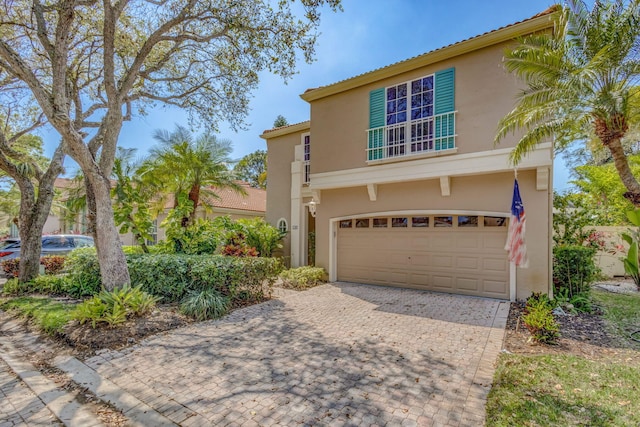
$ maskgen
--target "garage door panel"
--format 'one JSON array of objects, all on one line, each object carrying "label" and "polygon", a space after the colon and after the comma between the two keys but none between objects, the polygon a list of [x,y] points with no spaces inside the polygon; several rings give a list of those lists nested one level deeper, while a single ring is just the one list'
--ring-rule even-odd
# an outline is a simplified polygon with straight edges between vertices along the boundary
[{"label": "garage door panel", "polygon": [[477,279],[470,278],[466,278],[462,277],[464,278],[458,278],[457,283],[456,289],[475,292],[479,290],[479,280]]},{"label": "garage door panel", "polygon": [[457,238],[456,247],[463,250],[468,249],[474,249],[476,250],[481,248],[481,236],[473,235],[458,235]]},{"label": "garage door panel", "polygon": [[435,274],[432,277],[433,285],[435,289],[444,290],[453,290],[454,286],[453,285],[453,278],[454,277]]},{"label": "garage door panel", "polygon": [[479,266],[479,261],[477,257],[470,257],[458,256],[456,260],[456,264],[457,268],[462,269],[473,270],[477,270]]},{"label": "garage door panel", "polygon": [[504,249],[507,227],[460,227],[426,227],[408,228],[362,228],[338,229],[337,275],[339,280],[432,290],[508,299],[509,266]]},{"label": "garage door panel", "polygon": [[454,263],[453,258],[455,258],[451,255],[441,254],[436,254],[432,256],[433,262],[433,266],[437,268],[441,268],[444,267],[449,268],[453,267]]},{"label": "garage door panel", "polygon": [[482,241],[482,245],[483,249],[493,250],[500,251],[504,253],[504,249],[506,238],[506,229],[504,230],[499,230],[502,232],[496,232],[492,230],[484,233]]},{"label": "garage door panel", "polygon": [[502,281],[484,280],[483,287],[484,291],[488,293],[492,293],[498,295],[502,295],[507,285],[506,281]]},{"label": "garage door panel", "polygon": [[482,268],[486,271],[492,271],[498,273],[503,273],[508,271],[508,265],[506,259],[486,258],[483,259]]}]

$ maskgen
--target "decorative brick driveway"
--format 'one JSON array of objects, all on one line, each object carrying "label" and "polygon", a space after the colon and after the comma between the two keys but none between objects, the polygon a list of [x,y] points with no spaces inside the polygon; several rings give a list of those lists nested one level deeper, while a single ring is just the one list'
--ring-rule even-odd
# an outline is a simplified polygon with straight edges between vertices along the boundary
[{"label": "decorative brick driveway", "polygon": [[493,372],[493,365],[500,350],[509,303],[485,299],[354,284],[334,283],[298,293],[286,292],[276,300],[236,311],[223,320],[198,324],[157,336],[123,352],[106,352],[86,361],[101,374],[178,424],[187,425],[285,425],[481,425],[484,420],[484,405]]}]

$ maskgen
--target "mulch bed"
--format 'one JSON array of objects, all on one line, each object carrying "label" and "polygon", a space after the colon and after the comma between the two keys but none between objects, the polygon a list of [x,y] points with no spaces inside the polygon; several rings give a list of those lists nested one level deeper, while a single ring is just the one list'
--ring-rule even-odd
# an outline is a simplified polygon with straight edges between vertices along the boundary
[{"label": "mulch bed", "polygon": [[522,320],[524,313],[524,302],[512,302],[507,322],[503,348],[510,353],[533,355],[554,354],[578,355],[594,360],[603,360],[607,359],[622,360],[627,363],[632,362],[640,364],[640,352],[628,349],[620,339],[610,332],[601,312],[597,309],[592,313],[569,314],[555,317],[560,327],[560,337],[555,345],[548,345],[533,342],[529,333]]}]

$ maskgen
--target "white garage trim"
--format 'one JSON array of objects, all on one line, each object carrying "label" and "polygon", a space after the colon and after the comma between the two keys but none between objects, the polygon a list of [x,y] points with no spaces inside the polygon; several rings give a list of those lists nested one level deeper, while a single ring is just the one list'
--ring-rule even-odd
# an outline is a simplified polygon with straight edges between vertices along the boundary
[{"label": "white garage trim", "polygon": [[[338,226],[340,220],[353,219],[375,217],[384,217],[400,215],[406,216],[449,215],[489,216],[508,218],[511,214],[507,212],[485,211],[461,210],[447,210],[439,209],[437,210],[407,210],[389,211],[371,212],[330,218],[329,235],[329,263],[328,272],[330,281],[337,281]],[[516,269],[514,264],[510,262],[509,275],[509,299],[514,302],[516,295]],[[505,257],[508,255],[505,250]]]}]

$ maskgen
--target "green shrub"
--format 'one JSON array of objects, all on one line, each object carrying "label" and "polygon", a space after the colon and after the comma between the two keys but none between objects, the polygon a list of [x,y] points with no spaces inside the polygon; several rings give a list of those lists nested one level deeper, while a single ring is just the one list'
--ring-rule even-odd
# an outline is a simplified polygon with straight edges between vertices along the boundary
[{"label": "green shrub", "polygon": [[139,286],[132,288],[128,286],[124,286],[111,292],[104,290],[97,295],[79,305],[73,314],[73,318],[83,324],[89,321],[94,329],[100,323],[105,323],[110,326],[115,326],[125,322],[129,317],[138,316],[142,316],[150,312],[154,308],[158,298],[151,295],[141,290]]},{"label": "green shrub", "polygon": [[2,288],[3,295],[19,295],[27,292],[28,286],[29,285],[19,282],[17,278],[9,278],[4,284]]},{"label": "green shrub", "polygon": [[591,285],[598,277],[599,271],[594,261],[596,249],[588,247],[571,245],[564,246],[556,246],[553,250],[553,280],[556,294],[566,292],[569,298],[579,295],[588,295]]},{"label": "green shrub", "polygon": [[7,278],[14,278],[18,277],[19,271],[19,258],[15,258],[13,259],[7,260],[0,262],[0,266],[1,266]]},{"label": "green shrub", "polygon": [[59,274],[63,271],[66,256],[54,255],[49,256],[44,256],[40,258],[40,264],[44,266],[45,275],[46,274],[52,275]]},{"label": "green shrub", "polygon": [[552,344],[559,336],[559,326],[553,316],[552,311],[553,305],[546,294],[534,293],[527,301],[525,309],[526,313],[523,317],[523,322],[531,334],[532,339],[537,342],[548,344]]},{"label": "green shrub", "polygon": [[258,217],[250,219],[238,219],[236,223],[242,227],[246,240],[247,246],[252,247],[256,249],[259,257],[271,257],[276,249],[282,248],[282,239],[286,236],[287,232],[282,232],[277,228],[265,222],[264,219]]},{"label": "green shrub", "polygon": [[97,294],[101,290],[102,286],[99,265],[95,248],[80,248],[73,251],[66,257],[65,264],[65,268],[68,272],[68,286],[67,290],[70,295],[75,297],[92,296]]},{"label": "green shrub", "polygon": [[306,289],[317,285],[323,282],[326,275],[324,269],[319,267],[304,266],[283,271],[280,275],[280,279],[282,280],[282,286],[286,288],[299,289]]},{"label": "green shrub", "polygon": [[189,274],[192,256],[173,254],[146,254],[144,255],[133,255],[127,256],[128,267],[132,283],[137,286],[141,286],[144,291],[157,296],[167,303],[180,301],[183,297],[190,284],[190,279]]},{"label": "green shrub", "polygon": [[174,221],[170,221],[170,227],[166,229],[167,237],[167,241],[160,244],[164,252],[171,253],[195,255],[204,254],[213,254],[221,240],[223,230],[213,221],[202,219],[198,219],[195,223],[185,228]]},{"label": "green shrub", "polygon": [[[132,284],[140,286],[142,290],[161,298],[163,302],[180,302],[187,292],[195,290],[199,291],[213,287],[233,299],[241,291],[244,299],[249,295],[253,298],[264,298],[264,290],[271,286],[282,269],[282,263],[276,258],[240,258],[215,255],[152,254],[128,255],[127,260]],[[68,260],[69,266],[68,292],[73,296],[96,295],[100,289],[100,276],[95,253],[85,252]]]},{"label": "green shrub", "polygon": [[144,252],[141,246],[133,245],[134,246],[129,245],[125,245],[121,247],[123,248],[122,249],[125,254],[126,255],[143,254]]},{"label": "green shrub", "polygon": [[66,276],[58,275],[46,275],[42,276],[38,276],[30,282],[30,292],[37,292],[47,294],[63,294],[67,292],[67,283]]},{"label": "green shrub", "polygon": [[195,291],[190,291],[182,302],[181,307],[182,313],[199,321],[218,318],[223,316],[228,312],[230,301],[228,297],[222,294],[218,289],[211,288]]}]

